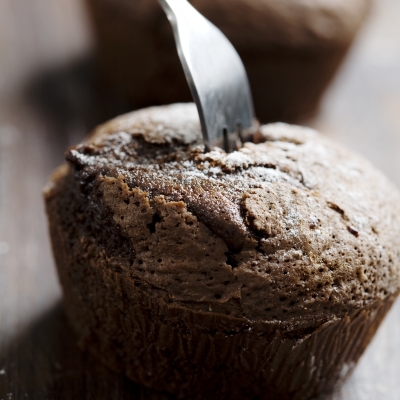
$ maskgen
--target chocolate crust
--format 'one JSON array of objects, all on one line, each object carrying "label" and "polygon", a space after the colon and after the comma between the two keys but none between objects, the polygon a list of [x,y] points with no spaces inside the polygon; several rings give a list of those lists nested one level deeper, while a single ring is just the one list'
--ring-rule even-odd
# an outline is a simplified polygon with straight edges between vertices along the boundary
[{"label": "chocolate crust", "polygon": [[196,111],[194,105],[175,105],[139,111],[112,121],[98,128],[87,141],[67,151],[68,165],[57,172],[45,194],[55,258],[65,295],[66,309],[83,345],[96,353],[103,361],[145,385],[172,392],[182,397],[220,393],[221,398],[234,398],[234,393],[272,398],[309,398],[332,387],[359,358],[399,291],[399,196],[396,190],[366,162],[308,129],[280,124],[261,127],[241,150],[228,155],[218,150],[204,152]]}]

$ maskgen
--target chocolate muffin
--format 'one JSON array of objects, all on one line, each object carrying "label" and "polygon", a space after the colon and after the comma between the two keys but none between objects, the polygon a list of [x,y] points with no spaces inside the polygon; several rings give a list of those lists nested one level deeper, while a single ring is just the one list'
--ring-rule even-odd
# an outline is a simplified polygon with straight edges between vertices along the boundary
[{"label": "chocolate muffin", "polygon": [[281,123],[261,126],[241,149],[229,154],[217,148],[207,152],[202,144],[197,111],[192,103],[145,109],[123,116],[101,126],[83,143],[67,150],[67,163],[56,171],[45,193],[52,243],[68,316],[79,337],[80,344],[113,369],[146,386],[176,394],[178,398],[205,399],[309,399],[331,389],[352,370],[400,291],[400,196],[396,189],[366,161],[306,128]]},{"label": "chocolate muffin", "polygon": [[[262,122],[286,121],[291,122],[302,120],[316,112],[321,96],[335,73],[366,16],[370,6],[370,0],[230,0],[193,0],[192,4],[227,35],[240,54],[247,70],[254,98],[256,114]],[[132,107],[136,108],[192,100],[177,53],[171,27],[157,0],[86,0],[93,19],[99,47],[104,80],[123,97],[129,99]]]}]

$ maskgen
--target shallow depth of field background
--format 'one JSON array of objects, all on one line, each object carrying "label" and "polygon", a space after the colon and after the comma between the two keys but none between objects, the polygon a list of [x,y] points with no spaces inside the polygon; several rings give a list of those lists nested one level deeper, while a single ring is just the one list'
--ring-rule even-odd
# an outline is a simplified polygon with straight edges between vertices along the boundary
[{"label": "shallow depth of field background", "polygon": [[[151,392],[109,372],[89,356],[79,352],[61,308],[61,296],[51,255],[41,191],[53,168],[62,162],[65,148],[80,140],[97,124],[123,110],[125,106],[107,97],[96,84],[96,60],[94,56],[94,40],[83,8],[79,0],[1,0],[0,5],[0,400],[23,399],[163,399],[168,397]],[[308,124],[367,157],[400,188],[400,0],[377,0],[372,15],[360,34],[345,63],[326,95],[319,115]],[[349,381],[332,396],[336,400],[398,400],[400,391],[400,301],[397,301]]]}]

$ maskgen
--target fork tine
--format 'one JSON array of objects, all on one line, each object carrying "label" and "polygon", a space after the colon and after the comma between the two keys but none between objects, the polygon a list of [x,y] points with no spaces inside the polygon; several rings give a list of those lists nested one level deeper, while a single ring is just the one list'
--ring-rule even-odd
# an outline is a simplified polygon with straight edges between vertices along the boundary
[{"label": "fork tine", "polygon": [[191,91],[198,110],[205,144],[209,148],[216,146],[222,147],[228,152],[236,148],[236,144],[239,137],[239,126],[243,129],[249,128],[253,125],[254,113],[250,88],[245,69],[241,60],[235,49],[222,32],[201,15],[198,11],[185,0],[159,0],[169,19],[173,29],[179,56]]}]

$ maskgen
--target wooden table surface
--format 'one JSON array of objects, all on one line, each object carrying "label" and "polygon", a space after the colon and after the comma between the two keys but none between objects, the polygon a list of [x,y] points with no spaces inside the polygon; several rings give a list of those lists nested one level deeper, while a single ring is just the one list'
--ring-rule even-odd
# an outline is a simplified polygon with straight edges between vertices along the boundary
[{"label": "wooden table surface", "polygon": [[[72,399],[165,399],[169,397],[151,392],[111,372],[77,349],[74,336],[62,312],[60,289],[55,273],[47,232],[41,190],[53,168],[62,162],[65,147],[78,141],[95,125],[119,110],[105,102],[95,83],[96,64],[90,55],[92,44],[84,12],[78,0],[1,0],[0,5],[0,400],[23,399],[51,400]],[[374,12],[326,97],[319,116],[309,124],[366,156],[400,187],[400,0],[378,0]],[[400,304],[398,300],[384,322],[350,379],[332,395],[335,400],[400,400]]]}]

